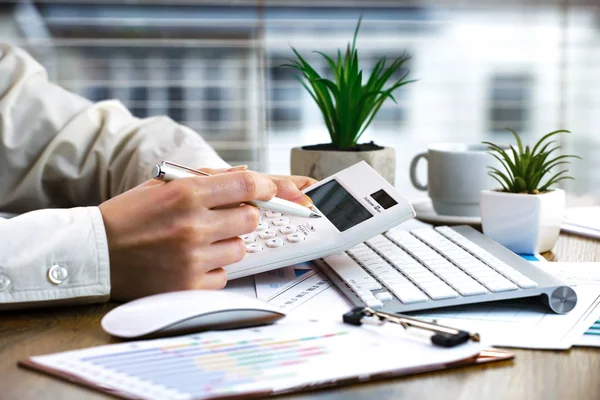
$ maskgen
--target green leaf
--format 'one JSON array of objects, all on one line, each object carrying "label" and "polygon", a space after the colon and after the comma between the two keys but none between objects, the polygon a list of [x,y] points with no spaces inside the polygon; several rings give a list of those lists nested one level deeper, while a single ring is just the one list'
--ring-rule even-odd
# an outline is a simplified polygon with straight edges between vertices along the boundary
[{"label": "green leaf", "polygon": [[[497,155],[493,153],[490,152],[489,154],[496,158],[501,164],[505,169],[508,175],[507,177],[510,181],[511,180],[513,179],[513,175],[512,172],[506,162]],[[491,168],[493,167],[488,167]]]},{"label": "green leaf", "polygon": [[500,154],[500,155],[505,161],[509,167],[513,173],[513,175],[516,170],[515,166],[509,155],[505,152],[503,148],[495,144],[490,142],[485,141],[481,143],[488,145],[491,151],[494,151]]},{"label": "green leaf", "polygon": [[507,187],[505,185],[496,175],[490,172],[489,175],[497,181],[501,186],[503,190],[503,191],[508,192],[512,192],[512,190],[511,190]]},{"label": "green leaf", "polygon": [[514,186],[513,185],[510,179],[504,175],[504,174],[494,167],[487,167],[493,171],[489,172],[489,174],[493,176],[495,175],[496,176],[503,180],[506,184],[506,188],[511,188]]},{"label": "green leaf", "polygon": [[314,52],[320,55],[325,59],[328,64],[331,71],[333,72],[336,79],[336,83],[340,84],[339,83],[340,75],[340,71],[338,67],[331,57],[330,57],[324,53],[319,51]]},{"label": "green leaf", "polygon": [[553,184],[563,179],[567,179],[569,177],[565,176],[561,176],[569,171],[563,170],[553,176],[544,185],[540,190],[541,191],[545,191]]},{"label": "green leaf", "polygon": [[552,136],[557,134],[560,133],[570,133],[570,131],[566,130],[556,130],[545,135],[535,144],[532,150],[532,153],[535,153],[536,149],[546,140]]},{"label": "green leaf", "polygon": [[515,137],[518,147],[519,153],[522,154],[523,154],[523,147],[522,142],[519,136],[513,129],[507,128],[513,135]]}]

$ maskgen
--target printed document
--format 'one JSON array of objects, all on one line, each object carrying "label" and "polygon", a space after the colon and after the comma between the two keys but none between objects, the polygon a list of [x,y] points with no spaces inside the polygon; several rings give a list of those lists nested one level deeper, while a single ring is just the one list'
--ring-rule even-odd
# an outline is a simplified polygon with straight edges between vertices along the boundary
[{"label": "printed document", "polygon": [[572,311],[564,315],[554,314],[537,299],[508,300],[414,313],[429,320],[436,319],[438,323],[480,333],[483,339],[492,345],[502,347],[549,349],[568,349],[581,338],[583,334],[600,316],[600,283],[597,273],[590,272],[598,270],[599,263],[539,263],[538,266],[573,287],[578,297],[577,305]]}]

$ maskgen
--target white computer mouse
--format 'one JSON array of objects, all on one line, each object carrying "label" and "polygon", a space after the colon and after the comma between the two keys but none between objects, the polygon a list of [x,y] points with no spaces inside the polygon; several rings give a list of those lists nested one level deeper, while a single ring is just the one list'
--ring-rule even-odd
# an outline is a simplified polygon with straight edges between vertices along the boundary
[{"label": "white computer mouse", "polygon": [[260,325],[272,323],[284,317],[285,313],[280,309],[256,298],[226,291],[200,290],[170,292],[141,298],[121,305],[108,312],[101,321],[102,328],[108,333],[113,336],[125,339],[133,339],[150,338],[190,333],[214,329],[227,329]]}]

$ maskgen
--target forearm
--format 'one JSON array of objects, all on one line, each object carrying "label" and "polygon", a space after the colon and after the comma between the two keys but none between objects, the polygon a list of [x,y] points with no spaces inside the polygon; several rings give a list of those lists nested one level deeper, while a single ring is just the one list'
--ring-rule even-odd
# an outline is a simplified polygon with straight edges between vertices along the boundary
[{"label": "forearm", "polygon": [[164,117],[142,119],[134,118],[118,101],[107,101],[94,104],[47,81],[45,69],[24,52],[8,45],[0,45],[0,210],[20,213],[40,208],[96,205],[139,184],[149,178],[152,165],[161,160],[166,159],[199,167],[204,166],[216,168],[227,166],[197,133]]}]

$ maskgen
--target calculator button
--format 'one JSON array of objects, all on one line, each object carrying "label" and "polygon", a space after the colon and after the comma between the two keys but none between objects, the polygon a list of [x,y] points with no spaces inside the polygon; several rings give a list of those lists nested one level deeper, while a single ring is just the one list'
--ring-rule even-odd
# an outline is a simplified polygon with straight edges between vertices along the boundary
[{"label": "calculator button", "polygon": [[279,217],[272,220],[273,225],[278,226],[283,226],[289,224],[290,221],[289,218],[285,217]]},{"label": "calculator button", "polygon": [[268,218],[275,218],[280,217],[283,215],[279,212],[277,212],[268,210],[268,211],[265,212],[265,216]]},{"label": "calculator button", "polygon": [[245,244],[249,244],[255,242],[255,240],[254,236],[250,234],[246,234],[246,235],[241,236],[241,238]]},{"label": "calculator button", "polygon": [[283,246],[284,243],[282,239],[278,238],[273,238],[266,241],[266,245],[271,248],[275,248]]},{"label": "calculator button", "polygon": [[284,234],[288,234],[296,232],[296,228],[294,226],[290,225],[287,225],[280,228],[280,232]]},{"label": "calculator button", "polygon": [[314,226],[312,222],[307,221],[303,223],[302,222],[302,227],[303,226],[309,230],[315,230]]},{"label": "calculator button", "polygon": [[267,222],[263,221],[261,222],[260,222],[255,230],[258,231],[263,231],[267,229],[268,229],[269,225]]},{"label": "calculator button", "polygon": [[287,240],[292,243],[297,243],[302,241],[305,240],[305,235],[301,233],[292,233],[287,236]]},{"label": "calculator button", "polygon": [[254,242],[256,243],[251,243],[246,245],[246,251],[249,253],[256,253],[262,250],[263,250],[262,244]]},{"label": "calculator button", "polygon": [[268,239],[273,238],[276,236],[276,232],[275,231],[271,229],[268,229],[264,231],[259,233],[260,238],[263,239]]}]

